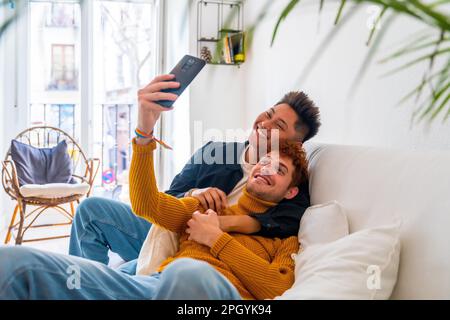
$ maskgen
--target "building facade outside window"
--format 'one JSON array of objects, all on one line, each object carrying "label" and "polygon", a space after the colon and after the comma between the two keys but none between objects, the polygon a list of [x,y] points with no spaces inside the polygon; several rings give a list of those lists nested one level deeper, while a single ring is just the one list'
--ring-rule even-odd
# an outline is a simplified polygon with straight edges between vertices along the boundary
[{"label": "building facade outside window", "polygon": [[[121,185],[126,184],[131,154],[130,141],[135,123],[137,90],[149,82],[157,74],[159,43],[158,25],[159,13],[158,0],[114,1],[93,0],[86,5],[87,10],[81,10],[87,2],[60,0],[62,1],[35,1],[29,2],[28,19],[28,34],[30,46],[29,59],[29,106],[28,121],[29,125],[47,125],[61,128],[79,141],[83,130],[89,125],[93,129],[88,141],[93,153],[88,156],[102,159],[102,166],[95,183],[106,190],[119,193]],[[82,60],[87,58],[92,61],[92,105],[87,106],[82,104]],[[93,47],[88,58],[82,48],[86,45],[82,39],[83,15],[87,14],[92,20],[90,25]],[[81,114],[89,111],[90,124],[82,120]]]}]

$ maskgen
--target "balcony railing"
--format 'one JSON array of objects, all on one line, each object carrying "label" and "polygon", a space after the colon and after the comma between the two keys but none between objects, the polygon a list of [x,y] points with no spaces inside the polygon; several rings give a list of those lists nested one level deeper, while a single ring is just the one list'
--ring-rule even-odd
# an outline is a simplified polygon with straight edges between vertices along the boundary
[{"label": "balcony railing", "polygon": [[131,114],[135,104],[102,104],[102,135],[101,144],[102,176],[101,185],[105,187],[115,187],[127,182],[127,174],[129,167],[131,152],[131,147],[130,143],[132,126],[131,121]]},{"label": "balcony railing", "polygon": [[76,140],[77,140],[76,132],[75,109],[79,106],[74,103],[31,103],[29,111],[30,117],[30,121],[32,126],[42,125],[46,125],[56,127],[61,129],[66,132]]},{"label": "balcony railing", "polygon": [[[131,147],[130,143],[132,130],[131,115],[136,105],[128,103],[104,103],[95,105],[92,118],[93,128],[93,134],[89,143],[93,145],[93,157],[101,158],[101,174],[97,175],[95,184],[110,190],[115,190],[124,183],[127,183],[127,174],[131,157]],[[80,112],[76,110],[81,106],[75,103],[32,103],[30,106],[30,123],[32,126],[45,125],[56,127],[62,129],[70,135],[77,141],[79,141],[79,134],[83,128],[76,116]]]}]

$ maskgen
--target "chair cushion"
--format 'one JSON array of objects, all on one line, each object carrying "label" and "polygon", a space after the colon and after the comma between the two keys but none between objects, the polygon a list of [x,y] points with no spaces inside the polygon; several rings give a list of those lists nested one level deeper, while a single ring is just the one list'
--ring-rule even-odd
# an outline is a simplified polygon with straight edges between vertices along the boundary
[{"label": "chair cushion", "polygon": [[11,147],[11,157],[15,164],[17,170],[17,174],[20,186],[28,184],[37,184],[39,185],[51,183],[67,183],[71,181],[72,173],[72,163],[69,155],[67,151],[67,144],[65,140],[61,141],[54,148],[37,148],[16,140],[12,140]]},{"label": "chair cushion", "polygon": [[74,195],[85,195],[89,190],[90,186],[86,183],[75,184],[59,183],[50,183],[48,184],[41,184],[43,185],[31,184],[23,185],[20,189],[20,193],[25,197],[36,197],[49,199],[60,198],[66,197]]}]

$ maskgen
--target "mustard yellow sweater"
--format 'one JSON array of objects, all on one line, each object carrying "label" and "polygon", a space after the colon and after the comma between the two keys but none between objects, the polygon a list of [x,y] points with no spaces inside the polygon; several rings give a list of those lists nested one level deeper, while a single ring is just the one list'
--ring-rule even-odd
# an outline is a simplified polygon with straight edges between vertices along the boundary
[{"label": "mustard yellow sweater", "polygon": [[[143,146],[137,145],[133,139],[133,154],[130,171],[130,195],[133,211],[138,215],[169,230],[180,234],[180,247],[175,256],[169,258],[160,266],[159,271],[163,270],[168,264],[178,258],[187,257],[207,262],[228,279],[237,289],[243,299],[271,299],[281,294],[292,286],[294,281],[294,262],[291,255],[298,252],[299,248],[298,239],[294,236],[286,239],[272,238],[234,233],[224,233],[211,248],[193,241],[187,240],[188,236],[185,232],[186,224],[196,210],[203,210],[198,200],[192,197],[188,197],[180,199],[158,191],[153,166],[153,151],[156,147],[155,141]],[[245,190],[236,205],[231,206],[223,212],[227,215],[239,215],[253,213],[262,213],[275,204],[254,197]]]}]

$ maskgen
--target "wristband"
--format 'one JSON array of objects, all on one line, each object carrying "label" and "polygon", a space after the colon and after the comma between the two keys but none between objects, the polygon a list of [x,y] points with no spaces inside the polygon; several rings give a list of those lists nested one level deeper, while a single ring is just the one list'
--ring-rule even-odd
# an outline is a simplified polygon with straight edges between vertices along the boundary
[{"label": "wristband", "polygon": [[153,136],[153,129],[150,134],[147,134],[141,130],[137,128],[135,130],[135,135],[140,138],[154,140],[164,148],[172,150],[172,148],[163,141],[158,139]]}]

